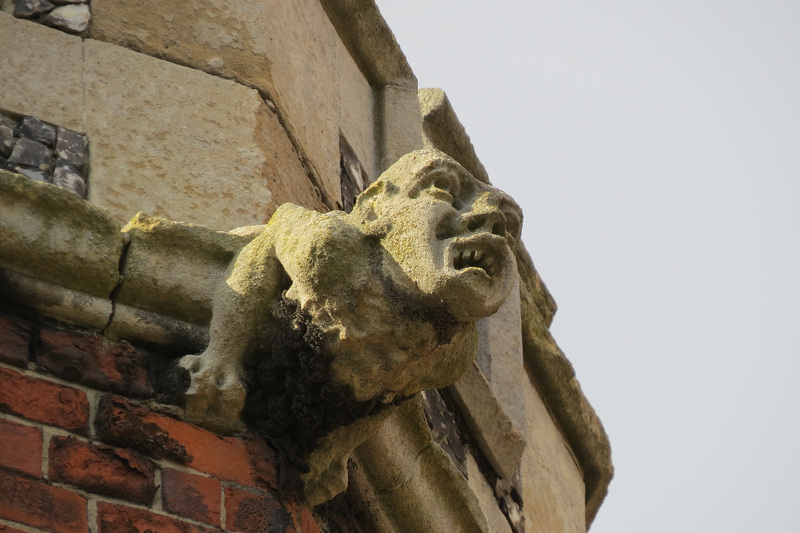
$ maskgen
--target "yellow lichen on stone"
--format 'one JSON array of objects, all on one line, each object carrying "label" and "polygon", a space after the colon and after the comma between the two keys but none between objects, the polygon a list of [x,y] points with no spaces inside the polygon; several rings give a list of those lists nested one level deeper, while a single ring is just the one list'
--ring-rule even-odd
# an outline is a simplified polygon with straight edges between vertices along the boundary
[{"label": "yellow lichen on stone", "polygon": [[350,391],[354,402],[393,402],[396,397],[407,397],[423,389],[443,387],[455,381],[473,361],[478,340],[474,320],[495,313],[510,292],[517,272],[511,255],[520,234],[521,212],[512,199],[500,191],[477,180],[449,156],[437,151],[416,151],[402,158],[359,196],[352,213],[334,212],[323,214],[288,204],[281,205],[261,234],[240,251],[214,295],[209,345],[203,354],[184,356],[179,364],[189,372],[191,383],[187,393],[187,417],[218,431],[236,431],[246,395],[243,365],[262,334],[273,335],[282,325],[272,310],[281,299],[295,303],[304,322],[292,326],[314,329],[312,350],[325,360],[331,382]]}]

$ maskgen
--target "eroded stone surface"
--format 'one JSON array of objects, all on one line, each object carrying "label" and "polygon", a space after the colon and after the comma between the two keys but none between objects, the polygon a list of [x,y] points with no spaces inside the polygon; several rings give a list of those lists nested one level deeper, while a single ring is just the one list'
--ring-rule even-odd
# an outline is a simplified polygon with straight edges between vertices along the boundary
[{"label": "eroded stone surface", "polygon": [[[335,425],[345,425],[371,411],[379,403],[388,404],[427,388],[439,388],[455,381],[473,360],[478,336],[474,320],[497,311],[513,286],[515,267],[510,251],[519,236],[521,215],[514,201],[496,189],[480,183],[442,152],[422,151],[408,155],[392,167],[360,196],[352,213],[333,212],[324,215],[292,205],[281,206],[263,232],[238,254],[226,283],[220,285],[214,297],[209,346],[203,354],[183,357],[180,364],[191,374],[191,384],[187,392],[187,417],[217,430],[233,430],[246,396],[242,363],[251,351],[260,330],[270,332],[257,355],[261,362],[248,405],[248,414],[258,427],[260,418],[286,414],[284,410],[270,407],[286,393],[311,395],[335,405],[344,393],[347,406],[353,402],[366,405]],[[310,419],[299,425],[306,434],[280,433],[280,424],[268,417],[269,422],[259,428],[302,460],[331,428],[325,423],[317,429]],[[278,354],[288,349],[290,359],[304,361],[296,373],[283,371]],[[308,415],[326,418],[326,409],[311,402]],[[288,313],[272,313],[280,297],[287,303]],[[297,339],[287,339],[276,334],[279,329],[300,333]]]},{"label": "eroded stone surface", "polygon": [[52,185],[32,182],[0,170],[0,267],[16,272],[33,275],[37,279],[89,295],[107,298],[119,280],[119,260],[122,250],[122,238],[119,225],[114,222],[106,211]]},{"label": "eroded stone surface", "polygon": [[[309,208],[322,207],[278,120],[255,92],[236,83],[105,43],[88,40],[86,44],[86,104],[87,132],[91,141],[92,178],[90,200],[108,209],[121,223],[131,219],[137,211],[225,230],[238,226],[265,223],[276,207],[275,200],[285,201],[292,197]],[[116,123],[126,123],[126,129],[118,128]]]},{"label": "eroded stone surface", "polygon": [[[286,126],[298,141],[313,175],[323,190],[323,195],[331,208],[339,196],[338,172],[339,160],[338,144],[340,129],[352,146],[365,168],[374,176],[375,170],[372,89],[341,40],[318,0],[280,0],[267,4],[245,0],[202,0],[194,4],[194,9],[186,9],[183,0],[148,0],[132,3],[121,0],[94,0],[91,37],[129,47],[234,80],[270,95],[286,120]],[[412,149],[421,148],[420,143],[399,154],[391,162]]]},{"label": "eroded stone surface", "polygon": [[0,109],[21,115],[30,115],[50,124],[55,124],[78,131],[83,131],[83,59],[81,38],[30,21],[18,19],[5,13],[0,13],[0,73]]}]

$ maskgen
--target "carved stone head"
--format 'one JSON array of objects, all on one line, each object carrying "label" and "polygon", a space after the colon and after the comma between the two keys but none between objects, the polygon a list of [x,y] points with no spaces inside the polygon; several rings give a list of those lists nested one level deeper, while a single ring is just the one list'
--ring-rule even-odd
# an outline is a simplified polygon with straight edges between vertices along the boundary
[{"label": "carved stone head", "polygon": [[405,280],[409,290],[419,291],[438,305],[442,304],[457,320],[472,320],[493,314],[506,299],[513,284],[514,266],[510,256],[520,235],[522,216],[519,206],[506,193],[479,181],[454,160],[442,152],[425,150],[411,153],[402,158],[389,169],[359,197],[352,215],[359,218],[366,231],[382,235],[382,244],[393,258],[402,274],[393,277]]}]

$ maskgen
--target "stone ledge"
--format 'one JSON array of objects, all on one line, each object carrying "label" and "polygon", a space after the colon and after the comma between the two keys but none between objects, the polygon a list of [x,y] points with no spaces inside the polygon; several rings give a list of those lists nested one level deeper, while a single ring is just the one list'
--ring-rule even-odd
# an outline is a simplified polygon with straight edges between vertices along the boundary
[{"label": "stone ledge", "polygon": [[449,388],[461,407],[462,412],[483,453],[497,473],[505,479],[510,479],[517,473],[526,444],[526,440],[506,413],[502,405],[493,393],[491,385],[478,367],[477,362],[473,364],[461,378]]},{"label": "stone ledge", "polygon": [[119,282],[119,261],[123,246],[123,238],[119,226],[105,210],[82,200],[76,195],[54,185],[33,181],[21,176],[0,170],[0,267],[95,297],[107,298]]}]

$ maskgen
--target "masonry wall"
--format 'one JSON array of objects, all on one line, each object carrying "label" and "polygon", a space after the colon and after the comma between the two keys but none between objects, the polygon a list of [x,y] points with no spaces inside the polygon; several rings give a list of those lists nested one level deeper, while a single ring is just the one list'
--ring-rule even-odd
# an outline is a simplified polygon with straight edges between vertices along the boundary
[{"label": "masonry wall", "polygon": [[261,3],[203,1],[187,6],[184,2],[95,0],[91,4],[92,24],[79,36],[0,11],[0,111],[19,117],[28,115],[87,135],[91,147],[89,200],[108,209],[123,224],[137,212],[206,225],[221,230],[266,222],[279,204],[289,201],[317,210],[328,210],[341,205],[340,139],[344,138],[371,179],[381,171],[377,158],[374,90],[355,63],[317,0]]},{"label": "masonry wall", "polygon": [[274,452],[259,438],[221,437],[174,418],[175,407],[158,402],[149,375],[154,354],[126,343],[113,343],[96,334],[67,331],[25,320],[4,309],[0,319],[0,516],[0,532],[34,531],[124,533],[152,531],[190,533],[217,531],[248,532],[319,532],[311,512],[301,504],[278,495],[278,469]]},{"label": "masonry wall", "polygon": [[[89,147],[85,173],[88,201],[107,210],[120,226],[139,212],[223,230],[266,222],[280,203],[290,202],[324,212],[342,205],[342,141],[349,146],[367,178],[373,179],[401,155],[424,145],[416,81],[388,31],[364,14],[380,17],[371,2],[347,0],[197,0],[91,0],[91,24],[72,32],[12,16],[13,1],[0,0],[0,122],[17,124],[27,115],[86,136]],[[154,352],[76,330],[83,326],[128,338],[146,328],[118,328],[133,316],[150,327],[155,321],[142,308],[172,319],[189,320],[199,332],[206,326],[208,312],[195,322],[173,313],[175,305],[199,309],[192,299],[176,303],[163,290],[131,296],[137,239],[122,252],[122,236],[115,229],[114,246],[74,262],[104,261],[109,272],[128,278],[121,286],[115,277],[93,292],[83,284],[69,284],[58,259],[68,242],[93,233],[82,226],[68,239],[54,212],[45,230],[27,228],[22,207],[12,205],[16,222],[1,228],[23,238],[4,244],[0,275],[23,273],[36,289],[43,280],[75,292],[75,302],[90,292],[99,309],[96,323],[43,299],[30,306],[39,310],[59,307],[59,319],[80,323],[65,330],[31,314],[26,321],[7,306],[0,322],[0,530],[115,531],[123,523],[138,531],[255,531],[274,526],[276,531],[316,531],[311,512],[291,500],[280,500],[275,455],[261,440],[220,437],[180,421],[178,409],[154,392],[150,373]],[[535,377],[550,388],[534,388],[527,357],[552,341],[546,331],[555,306],[531,266],[523,280],[546,305],[512,306],[482,331],[482,387],[453,409],[471,420],[461,427],[466,456],[446,468],[463,473],[490,531],[512,531],[515,511],[525,517],[525,531],[582,533],[599,506],[612,471],[605,435],[569,370],[556,374],[557,386],[542,372]],[[419,457],[406,443],[387,438],[370,453],[382,459],[370,475],[388,501],[409,501],[409,493],[427,504],[425,511],[446,522],[447,490],[427,484],[433,476],[415,463]],[[424,91],[426,146],[445,150],[484,182],[488,177],[445,98]],[[386,451],[412,457],[397,471],[418,480],[387,488]],[[519,321],[535,315],[546,324],[523,351]],[[206,294],[225,268],[210,276],[197,275],[190,264],[193,293]],[[46,259],[33,265],[27,256],[30,246],[40,246]],[[601,464],[588,493],[586,472]],[[497,488],[520,467],[512,488]],[[371,494],[366,505],[374,506],[379,497]],[[554,359],[564,358],[553,342]],[[589,452],[574,453],[584,441]],[[122,256],[129,270],[118,272]]]}]

